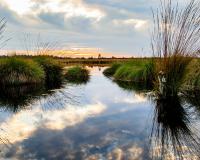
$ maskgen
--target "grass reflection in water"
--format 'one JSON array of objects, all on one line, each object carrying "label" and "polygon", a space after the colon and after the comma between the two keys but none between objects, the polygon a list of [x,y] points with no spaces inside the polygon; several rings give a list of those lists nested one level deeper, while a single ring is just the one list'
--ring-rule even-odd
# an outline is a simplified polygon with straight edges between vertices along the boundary
[{"label": "grass reflection in water", "polygon": [[195,131],[195,129],[191,127],[192,125],[191,120],[192,122],[191,114],[187,107],[182,103],[180,97],[168,97],[164,99],[157,99],[156,102],[156,107],[155,105],[153,124],[151,136],[151,147],[152,155],[153,159],[161,158],[162,159],[196,159],[200,158],[199,156],[200,150],[200,140],[198,136]]},{"label": "grass reflection in water", "polygon": [[[76,95],[72,95],[71,93],[66,91],[66,88],[62,85],[51,86],[35,85],[21,85],[19,86],[11,86],[1,87],[0,90],[1,90],[0,95],[0,102],[1,110],[7,110],[13,112],[17,112],[24,109],[27,109],[32,106],[36,103],[39,102],[42,107],[48,109],[46,108],[50,109],[51,107],[56,108],[56,106],[61,106],[61,107],[67,103],[78,103],[77,101],[77,97]],[[69,85],[65,86],[69,88]]]},{"label": "grass reflection in water", "polygon": [[19,86],[13,86],[1,87],[0,97],[0,101],[1,107],[2,108],[10,110],[14,112],[16,112],[20,109],[24,108],[29,105],[32,101],[37,99],[40,94],[41,96],[44,91],[44,89],[42,86],[34,85],[21,85]]},{"label": "grass reflection in water", "polygon": [[[195,119],[194,118],[194,112],[191,110],[194,109],[195,110],[195,116],[198,112],[200,107],[199,96],[199,92],[194,92],[190,93],[186,92],[180,96],[176,96],[164,98],[160,97],[155,98],[155,95],[150,94],[149,99],[154,100],[153,103],[155,104],[153,117],[152,130],[150,136],[150,157],[153,159],[184,159],[191,160],[200,158],[199,154],[200,152],[200,138],[198,134],[198,129],[194,127],[193,123]],[[150,88],[143,85],[138,84],[129,82],[115,81],[119,87],[125,90],[131,91],[142,92],[146,92],[150,90]],[[199,116],[200,114],[196,115]]]}]

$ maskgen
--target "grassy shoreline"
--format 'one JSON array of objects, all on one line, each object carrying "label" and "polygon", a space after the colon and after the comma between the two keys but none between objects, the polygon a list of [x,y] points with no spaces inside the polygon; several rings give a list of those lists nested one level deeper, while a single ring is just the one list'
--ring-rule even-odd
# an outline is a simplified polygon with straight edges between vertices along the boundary
[{"label": "grassy shoreline", "polygon": [[147,85],[152,85],[154,78],[154,65],[152,61],[152,59],[146,60],[148,59],[143,59],[145,60],[132,60],[128,62],[122,63],[115,63],[105,70],[104,70],[103,74],[109,77],[113,77],[115,81],[123,81],[130,82],[143,83]]},{"label": "grassy shoreline", "polygon": [[[85,70],[84,66],[87,66],[89,62],[93,62],[89,65],[94,65],[101,66],[101,64],[92,64],[95,62],[90,59],[78,59],[84,62],[86,64],[78,64],[78,66],[73,64],[77,59],[67,59],[72,61],[70,63],[74,65],[68,75],[63,73],[63,66],[68,66],[63,63],[64,59],[57,58],[49,56],[15,56],[11,57],[0,57],[0,83],[3,85],[16,85],[38,83],[43,83],[47,85],[60,85],[65,78],[69,81],[79,82],[88,80],[89,74],[87,70]],[[108,68],[103,72],[105,76],[112,77],[115,81],[137,82],[141,83],[145,85],[155,85],[157,77],[158,67],[160,59],[156,58],[127,58],[120,61],[113,59],[106,59],[107,63]],[[182,89],[200,89],[200,58],[193,58],[186,67],[186,71],[183,77],[180,81],[180,85]]]},{"label": "grassy shoreline", "polygon": [[8,58],[0,59],[0,84],[3,85],[15,85],[26,84],[43,83],[45,77],[43,68],[37,63],[31,60],[26,60],[21,58],[15,57],[12,57]]},{"label": "grassy shoreline", "polygon": [[[153,84],[155,91],[158,86],[158,80],[159,65],[158,61],[155,59],[152,61],[151,59],[147,60],[148,59],[144,59],[142,60],[138,60],[121,63],[117,63],[119,62],[114,63],[109,67],[103,71],[103,74],[108,77],[112,77],[115,81],[129,82],[140,83],[147,86],[152,86]],[[196,58],[194,58],[185,65],[186,67],[185,71],[178,82],[180,84],[176,87],[178,88],[182,88],[179,90],[200,90],[200,59]]]},{"label": "grassy shoreline", "polygon": [[35,84],[50,84],[55,85],[53,84],[61,83],[62,79],[63,66],[58,63],[57,61],[52,58],[41,57],[39,58],[33,58],[31,59],[14,56],[12,57],[8,57],[0,58],[0,83],[2,86],[11,85]]}]

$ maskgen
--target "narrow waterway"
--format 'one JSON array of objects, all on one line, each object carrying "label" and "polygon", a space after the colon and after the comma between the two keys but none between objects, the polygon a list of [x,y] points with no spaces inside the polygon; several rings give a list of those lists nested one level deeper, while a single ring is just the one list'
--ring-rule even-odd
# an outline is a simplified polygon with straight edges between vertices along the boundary
[{"label": "narrow waterway", "polygon": [[[143,92],[127,89],[107,78],[102,73],[104,68],[100,67],[94,67],[89,69],[91,76],[88,83],[76,85],[76,84],[65,83],[62,88],[44,92],[39,89],[31,89],[31,92],[26,89],[20,88],[19,91],[13,93],[10,91],[6,94],[0,94],[0,155],[1,159],[9,159],[30,160],[35,159],[39,160],[64,159],[74,159],[79,160],[83,159],[116,160],[121,159],[134,160],[159,158],[162,156],[166,159],[174,159],[180,156],[175,148],[180,146],[184,147],[184,152],[181,148],[180,154],[188,159],[198,159],[198,144],[200,107],[188,104],[184,100],[184,106],[174,103],[170,103],[171,106],[175,105],[175,109],[172,109],[162,102],[157,102]],[[20,94],[25,91],[25,95],[19,96],[21,99],[14,95],[9,96],[9,94]],[[164,150],[165,146],[172,150]],[[165,133],[167,137],[161,134],[159,133]],[[35,91],[35,94],[30,93]],[[185,142],[186,140],[192,143]],[[162,132],[164,128],[165,132]]]}]

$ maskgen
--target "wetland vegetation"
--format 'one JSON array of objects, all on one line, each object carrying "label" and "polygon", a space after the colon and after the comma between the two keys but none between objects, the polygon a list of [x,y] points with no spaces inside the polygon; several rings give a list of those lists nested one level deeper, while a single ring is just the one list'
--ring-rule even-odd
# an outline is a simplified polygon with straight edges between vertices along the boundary
[{"label": "wetland vegetation", "polygon": [[39,64],[43,69],[45,74],[44,77],[45,75],[45,82],[48,86],[52,85],[53,86],[62,84],[63,78],[64,78],[63,75],[63,65],[60,64],[59,61],[56,60],[52,58],[48,57],[37,57],[32,59]]},{"label": "wetland vegetation", "polygon": [[138,60],[138,59],[123,63],[115,63],[105,70],[103,73],[108,76],[112,76],[115,80],[120,81],[141,82],[140,83],[151,85],[154,79],[155,79],[154,74],[154,65],[151,58],[148,59],[142,59]]},{"label": "wetland vegetation", "polygon": [[180,91],[186,89],[182,87],[187,85],[187,89],[198,89],[200,84],[199,83],[199,55],[200,29],[199,20],[200,14],[199,7],[199,3],[194,0],[191,0],[189,4],[183,9],[180,9],[178,5],[173,5],[174,3],[170,0],[161,1],[160,7],[157,11],[153,13],[154,21],[154,29],[152,35],[152,49],[154,58],[147,60],[135,61],[118,64],[119,63],[114,64],[109,68],[104,71],[104,75],[112,76],[116,80],[139,82],[143,82],[145,84],[153,84],[154,88],[161,95],[166,96],[176,96]]},{"label": "wetland vegetation", "polygon": [[86,67],[77,66],[73,66],[75,67],[71,67],[66,70],[65,77],[66,78],[68,82],[75,83],[87,83],[89,79],[89,73],[88,69],[84,68]]},{"label": "wetland vegetation", "polygon": [[[96,58],[64,58],[49,56],[44,56],[46,49],[39,51],[43,55],[32,56],[5,56],[0,58],[0,116],[1,120],[0,125],[0,142],[1,156],[5,159],[64,159],[99,159],[186,159],[191,160],[200,158],[200,104],[199,100],[200,90],[200,61],[199,57],[200,27],[199,23],[200,15],[200,4],[193,0],[184,8],[180,9],[178,5],[174,6],[172,0],[164,0],[157,11],[153,13],[154,23],[154,28],[152,36],[152,46],[153,56],[148,58],[104,58],[100,56]],[[0,20],[0,31],[5,27],[5,23]],[[94,65],[99,67],[90,67]]]},{"label": "wetland vegetation", "polygon": [[37,63],[31,60],[27,60],[20,58],[15,57],[12,57],[8,58],[1,58],[0,61],[0,80],[1,86],[4,85],[13,85],[37,83],[41,83],[44,81],[45,77],[45,73],[43,68]]}]

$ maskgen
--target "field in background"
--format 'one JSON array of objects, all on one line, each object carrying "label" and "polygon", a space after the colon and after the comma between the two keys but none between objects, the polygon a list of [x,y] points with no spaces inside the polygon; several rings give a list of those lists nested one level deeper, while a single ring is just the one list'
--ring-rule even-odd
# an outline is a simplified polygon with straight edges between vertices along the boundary
[{"label": "field in background", "polygon": [[[121,58],[67,58],[69,57],[65,58],[62,58],[50,56],[15,56],[18,57],[24,58],[31,59],[39,57],[53,58],[53,59],[58,61],[64,65],[96,65],[107,66],[117,62],[126,62],[134,60],[138,60],[139,61],[147,59],[152,59],[150,58],[125,58],[127,57]],[[3,58],[5,58],[5,56],[1,56],[0,59]]]}]

